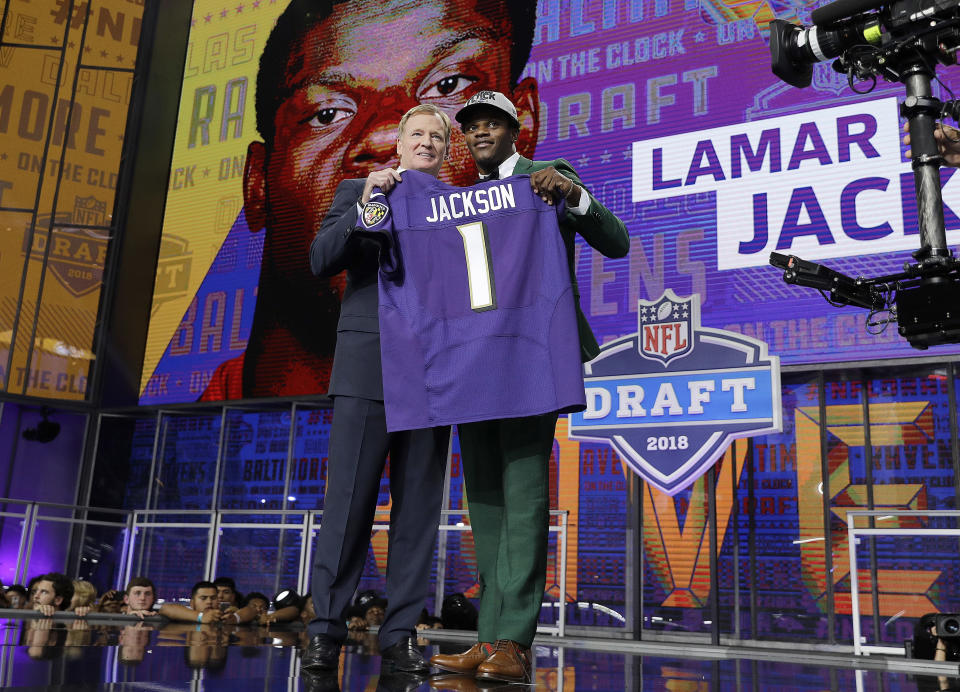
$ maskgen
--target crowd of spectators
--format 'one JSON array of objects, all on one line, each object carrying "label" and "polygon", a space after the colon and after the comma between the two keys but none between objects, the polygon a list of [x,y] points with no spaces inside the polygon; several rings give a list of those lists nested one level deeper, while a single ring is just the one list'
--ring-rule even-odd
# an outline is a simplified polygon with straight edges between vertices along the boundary
[{"label": "crowd of spectators", "polygon": [[[240,593],[233,578],[223,576],[194,584],[188,598],[158,601],[156,587],[148,577],[138,576],[130,579],[123,591],[111,589],[98,595],[94,585],[85,580],[72,580],[61,573],[47,573],[32,578],[27,585],[0,586],[0,608],[38,611],[43,617],[32,617],[25,622],[22,643],[32,658],[51,658],[77,646],[88,644],[97,633],[88,623],[90,613],[120,616],[120,620],[136,618],[131,624],[101,635],[118,647],[120,663],[134,666],[142,661],[153,629],[162,627],[161,637],[180,640],[184,645],[187,666],[215,669],[225,661],[227,642],[249,641],[251,647],[257,644],[255,630],[243,625],[271,627],[274,640],[287,634],[291,646],[301,644],[302,632],[297,622],[305,626],[315,615],[310,594],[302,597],[291,590],[280,591],[272,600],[262,592]],[[383,622],[387,601],[374,590],[361,591],[343,614],[352,642],[364,649],[378,647],[374,631]],[[476,630],[477,610],[469,599],[459,593],[446,596],[438,618],[423,610],[417,629]],[[59,612],[74,613],[73,620],[54,620],[53,615]],[[294,625],[278,629],[276,625]]]},{"label": "crowd of spectators", "polygon": [[[224,576],[194,584],[185,603],[176,601],[158,602],[156,587],[148,577],[138,576],[131,579],[124,590],[108,590],[99,595],[92,583],[82,580],[72,580],[60,573],[48,573],[32,578],[26,586],[16,584],[0,588],[0,608],[34,610],[48,617],[59,611],[71,612],[82,618],[92,613],[131,615],[141,619],[159,615],[170,621],[200,624],[246,624],[271,625],[281,623],[309,622],[313,615],[313,603],[309,594],[302,598],[290,590],[282,591],[272,600],[262,592],[254,591],[244,594],[238,591],[234,579]],[[461,592],[445,597],[439,617],[431,616],[425,608],[418,623],[418,629],[442,628],[464,630],[476,630],[477,610]],[[383,621],[387,601],[373,589],[361,592],[342,615],[350,631],[359,632],[378,627]]]}]

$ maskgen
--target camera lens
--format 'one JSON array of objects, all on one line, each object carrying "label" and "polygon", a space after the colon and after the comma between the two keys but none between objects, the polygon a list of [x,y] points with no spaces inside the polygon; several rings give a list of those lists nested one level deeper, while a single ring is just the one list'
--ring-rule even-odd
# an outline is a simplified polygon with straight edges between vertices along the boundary
[{"label": "camera lens", "polygon": [[947,618],[942,621],[941,628],[944,633],[950,635],[957,635],[960,631],[960,621],[956,618]]}]

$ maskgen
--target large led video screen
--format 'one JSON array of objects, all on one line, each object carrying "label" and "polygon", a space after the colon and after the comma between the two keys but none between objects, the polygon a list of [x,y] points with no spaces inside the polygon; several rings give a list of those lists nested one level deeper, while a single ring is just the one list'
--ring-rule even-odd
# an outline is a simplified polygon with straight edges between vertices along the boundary
[{"label": "large led video screen", "polygon": [[72,400],[88,399],[98,346],[98,336],[110,244],[119,218],[114,216],[122,183],[128,111],[131,102],[141,34],[143,1],[108,0],[80,3],[7,0],[0,2],[0,390],[15,395]]},{"label": "large led video screen", "polygon": [[[780,2],[725,2],[718,0],[379,2],[318,3],[292,39],[260,58],[285,1],[225,4],[200,0],[194,6],[141,391],[142,404],[325,393],[345,277],[320,280],[310,274],[307,249],[339,181],[396,163],[395,128],[402,113],[418,102],[435,103],[452,116],[478,89],[502,90],[517,104],[522,128],[517,149],[531,159],[567,158],[596,197],[626,222],[632,247],[624,259],[605,259],[578,240],[576,265],[582,307],[602,343],[636,331],[638,299],[656,299],[666,290],[700,297],[702,326],[733,331],[764,340],[785,365],[918,356],[898,335],[895,323],[868,330],[866,310],[830,307],[815,290],[787,285],[768,261],[770,251],[795,254],[856,277],[898,272],[919,244],[912,174],[900,140],[902,85],[880,80],[869,93],[855,93],[827,61],[814,66],[812,86],[802,90],[781,82],[770,70],[769,25],[773,17],[810,24],[810,5]],[[477,173],[458,131],[440,178],[453,185],[470,185]],[[957,241],[957,177],[947,168],[942,175],[948,243]],[[940,67],[940,76],[948,86],[956,69]],[[938,346],[932,354],[956,354],[957,346]],[[948,98],[944,85],[934,84],[934,94]]]}]

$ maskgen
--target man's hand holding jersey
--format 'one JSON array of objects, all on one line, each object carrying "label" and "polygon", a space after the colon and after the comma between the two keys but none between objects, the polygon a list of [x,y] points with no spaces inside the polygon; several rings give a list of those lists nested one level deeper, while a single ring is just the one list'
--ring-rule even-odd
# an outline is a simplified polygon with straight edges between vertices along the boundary
[{"label": "man's hand holding jersey", "polygon": [[556,200],[565,199],[569,207],[577,207],[580,203],[582,191],[579,185],[561,173],[552,165],[530,174],[530,182],[535,194],[539,196],[547,203],[552,205]]},{"label": "man's hand holding jersey", "polygon": [[367,176],[361,198],[361,202],[365,204],[369,201],[374,188],[379,188],[384,193],[389,192],[397,183],[401,181],[401,175],[395,168],[388,168],[372,172]]}]

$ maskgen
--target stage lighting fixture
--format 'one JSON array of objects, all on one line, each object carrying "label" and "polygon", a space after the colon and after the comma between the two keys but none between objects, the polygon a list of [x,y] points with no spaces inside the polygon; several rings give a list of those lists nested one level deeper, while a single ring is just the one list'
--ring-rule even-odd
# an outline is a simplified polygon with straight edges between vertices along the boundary
[{"label": "stage lighting fixture", "polygon": [[298,594],[292,589],[285,589],[280,591],[275,595],[274,602],[275,609],[278,610],[293,606],[299,606],[301,600]]},{"label": "stage lighting fixture", "polygon": [[41,409],[42,416],[42,420],[38,422],[35,428],[28,428],[23,430],[22,435],[25,440],[47,443],[52,442],[59,434],[61,427],[60,423],[48,420],[49,410],[46,406]]}]

